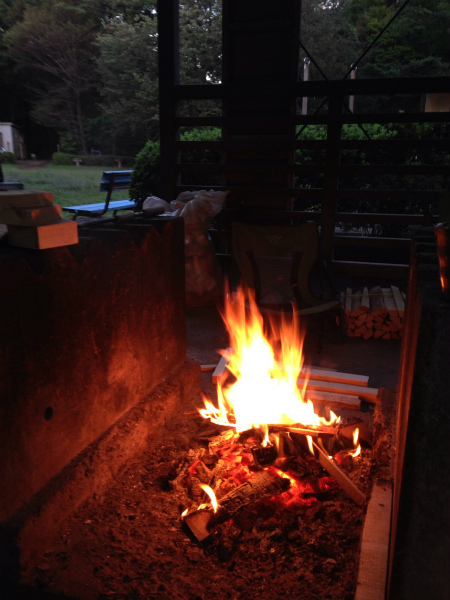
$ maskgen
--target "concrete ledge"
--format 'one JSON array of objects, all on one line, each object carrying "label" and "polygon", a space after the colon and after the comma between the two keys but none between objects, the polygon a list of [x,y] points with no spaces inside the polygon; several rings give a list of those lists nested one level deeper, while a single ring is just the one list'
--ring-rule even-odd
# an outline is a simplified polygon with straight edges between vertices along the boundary
[{"label": "concrete ledge", "polygon": [[153,389],[151,393],[116,422],[110,429],[78,456],[25,505],[6,523],[0,526],[0,562],[2,566],[1,579],[7,582],[27,581],[27,575],[58,536],[66,519],[78,509],[83,502],[104,490],[122,468],[147,447],[151,437],[155,437],[164,428],[165,422],[200,392],[200,367],[198,363],[186,362],[163,383]]}]

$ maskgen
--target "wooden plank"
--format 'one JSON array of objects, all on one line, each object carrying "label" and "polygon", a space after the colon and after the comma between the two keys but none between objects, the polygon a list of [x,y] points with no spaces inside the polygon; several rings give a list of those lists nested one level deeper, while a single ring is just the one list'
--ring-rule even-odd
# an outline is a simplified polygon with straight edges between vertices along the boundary
[{"label": "wooden plank", "polygon": [[391,288],[381,288],[384,303],[387,310],[390,315],[394,317],[398,317],[398,311]]},{"label": "wooden plank", "polygon": [[381,286],[375,286],[370,289],[369,293],[371,300],[371,312],[379,314],[385,317],[387,310],[385,306]]},{"label": "wooden plank", "polygon": [[362,506],[366,502],[366,497],[338,466],[338,465],[331,460],[325,452],[312,440],[312,444],[315,450],[318,454],[319,462],[324,469],[338,482],[345,491],[358,505]]},{"label": "wooden plank", "polygon": [[217,367],[217,364],[201,364],[200,366],[201,372],[204,372],[215,371]]},{"label": "wooden plank", "polygon": [[[228,362],[228,358],[226,356],[222,356],[214,371],[212,375],[212,382],[217,385],[217,384],[221,383],[225,375],[226,370]],[[230,348],[226,351],[231,352]]]},{"label": "wooden plank", "polygon": [[45,225],[25,227],[19,226],[8,226],[8,243],[13,246],[35,249],[43,249],[78,244],[78,227],[76,221],[61,220],[58,222]]},{"label": "wooden plank", "polygon": [[367,387],[327,381],[309,380],[307,386],[307,394],[309,390],[320,391],[324,391],[336,393],[341,393],[351,395],[355,395],[369,402],[376,403],[379,389]]},{"label": "wooden plank", "polygon": [[0,209],[0,223],[9,225],[26,226],[48,224],[60,220],[62,217],[62,210],[60,205],[54,204],[37,208],[10,208]]},{"label": "wooden plank", "polygon": [[6,192],[2,192],[0,195],[0,208],[31,208],[49,206],[53,204],[53,193],[33,190],[11,190]]},{"label": "wooden plank", "polygon": [[316,405],[322,405],[327,407],[339,409],[343,408],[356,410],[360,410],[361,403],[358,397],[345,394],[333,393],[321,391],[315,391],[311,390],[306,392],[306,398],[312,401]]},{"label": "wooden plank", "polygon": [[[332,369],[316,367],[305,367],[302,368],[298,379],[303,383],[306,377],[315,381],[327,381],[352,385],[367,387],[369,378],[368,376],[339,372]],[[229,359],[225,356],[222,356],[213,373],[212,378],[213,383],[216,384],[221,381],[225,373]],[[227,349],[227,353],[231,353],[231,349]]]},{"label": "wooden plank", "polygon": [[392,486],[390,482],[374,484],[368,506],[363,529],[355,600],[385,600],[390,533],[392,498]]},{"label": "wooden plank", "polygon": [[405,308],[405,304],[400,289],[396,286],[392,286],[391,284],[391,288],[394,299],[395,302],[400,316],[403,317],[403,315]]},{"label": "wooden plank", "polygon": [[348,316],[351,312],[352,304],[352,292],[351,288],[347,287],[346,291],[345,302],[345,312]]},{"label": "wooden plank", "polygon": [[361,302],[361,308],[368,312],[370,311],[370,299],[369,294],[368,287],[364,287]]},{"label": "wooden plank", "polygon": [[310,379],[317,381],[327,381],[339,383],[343,383],[353,385],[368,386],[369,377],[364,375],[351,374],[335,371],[330,371],[327,369],[312,367],[310,369],[306,368],[301,368],[299,379],[305,379],[305,376],[309,376]]},{"label": "wooden plank", "polygon": [[362,290],[358,290],[352,294],[351,309],[351,314],[354,316],[358,316],[362,310],[360,309],[362,297]]}]

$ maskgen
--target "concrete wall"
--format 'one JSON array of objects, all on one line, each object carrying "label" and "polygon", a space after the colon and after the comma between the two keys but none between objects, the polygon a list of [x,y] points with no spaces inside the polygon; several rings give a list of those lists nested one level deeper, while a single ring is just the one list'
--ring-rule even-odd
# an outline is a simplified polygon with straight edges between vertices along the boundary
[{"label": "concrete wall", "polygon": [[184,300],[184,228],[181,219],[160,220],[156,224],[142,221],[140,225],[123,227],[121,232],[112,226],[81,231],[79,245],[40,251],[11,248],[3,240],[0,249],[0,445],[0,523],[6,520],[40,490],[74,458],[184,363],[186,359],[186,342]]}]

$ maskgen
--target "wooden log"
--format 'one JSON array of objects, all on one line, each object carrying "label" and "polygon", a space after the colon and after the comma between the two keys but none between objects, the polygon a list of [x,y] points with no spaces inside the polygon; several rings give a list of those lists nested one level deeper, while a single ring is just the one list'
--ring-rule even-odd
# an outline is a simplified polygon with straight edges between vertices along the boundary
[{"label": "wooden log", "polygon": [[392,484],[379,482],[374,484],[369,501],[363,527],[355,600],[384,600],[385,596],[390,540],[390,529],[392,498]]},{"label": "wooden log", "polygon": [[201,542],[208,538],[212,533],[206,528],[211,519],[213,513],[204,509],[199,511],[195,511],[186,515],[183,520],[197,540],[199,542]]},{"label": "wooden log", "polygon": [[312,442],[314,449],[318,454],[319,463],[339,484],[344,490],[358,505],[362,506],[366,502],[366,497],[364,493],[360,491],[357,487],[345,474],[338,466],[335,462],[333,462],[323,450],[313,441]]},{"label": "wooden log", "polygon": [[371,328],[366,328],[366,332],[361,336],[366,340],[371,339],[369,338],[373,337],[373,329]]},{"label": "wooden log", "polygon": [[242,510],[250,508],[265,498],[271,497],[287,490],[290,486],[290,479],[272,475],[269,471],[265,470],[255,474],[253,477],[240,486],[236,488],[220,499],[218,510],[212,516],[206,527],[211,532],[219,525],[238,515]]},{"label": "wooden log", "polygon": [[355,323],[357,327],[358,328],[364,324],[367,320],[368,314],[367,312],[363,312],[355,319]]}]

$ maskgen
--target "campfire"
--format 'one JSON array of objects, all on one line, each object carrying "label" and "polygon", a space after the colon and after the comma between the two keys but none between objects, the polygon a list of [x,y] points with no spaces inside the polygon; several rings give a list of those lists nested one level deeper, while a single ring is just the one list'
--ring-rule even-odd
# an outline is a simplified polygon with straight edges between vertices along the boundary
[{"label": "campfire", "polygon": [[[223,374],[217,380],[217,398],[215,402],[205,397],[199,414],[222,430],[208,440],[208,445],[189,452],[173,484],[184,507],[181,519],[198,542],[215,539],[222,547],[235,541],[242,530],[261,518],[271,518],[285,511],[295,512],[301,506],[310,506],[342,489],[359,505],[363,505],[367,498],[351,478],[352,472],[362,452],[360,440],[370,446],[370,435],[362,420],[344,418],[329,408],[329,393],[309,389],[312,372],[316,378],[321,370],[308,366],[303,353],[305,333],[296,315],[282,315],[279,321],[265,322],[250,291],[239,288],[234,294],[227,293],[222,316],[229,335],[230,348],[222,351]],[[328,380],[340,378],[328,372]]]}]

